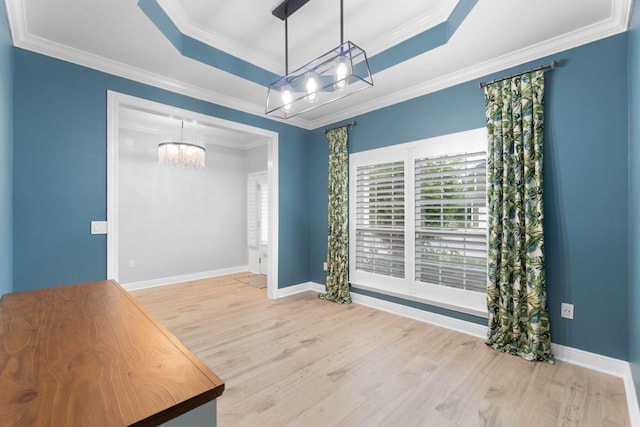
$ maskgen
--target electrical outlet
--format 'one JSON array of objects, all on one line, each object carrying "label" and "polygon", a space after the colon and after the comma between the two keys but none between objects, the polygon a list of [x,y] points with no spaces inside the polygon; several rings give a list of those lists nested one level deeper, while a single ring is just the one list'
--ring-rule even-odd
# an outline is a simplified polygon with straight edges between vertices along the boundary
[{"label": "electrical outlet", "polygon": [[562,303],[561,306],[561,317],[569,319],[573,319],[574,317],[574,304]]},{"label": "electrical outlet", "polygon": [[135,261],[133,260],[129,260],[128,263],[128,268],[135,268]]},{"label": "electrical outlet", "polygon": [[323,270],[326,271],[328,270],[328,266],[327,262],[324,262],[323,265]]}]

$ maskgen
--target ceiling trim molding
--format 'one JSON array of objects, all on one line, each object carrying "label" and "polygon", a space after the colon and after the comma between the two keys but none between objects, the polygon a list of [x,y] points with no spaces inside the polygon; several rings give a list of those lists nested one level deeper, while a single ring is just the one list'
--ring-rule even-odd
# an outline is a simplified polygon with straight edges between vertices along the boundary
[{"label": "ceiling trim molding", "polygon": [[155,135],[160,136],[160,128],[155,126],[147,125],[143,125],[135,121],[119,119],[119,128],[130,131]]},{"label": "ceiling trim molding", "polygon": [[[256,54],[248,54],[252,50],[244,45],[226,37],[216,32],[209,31],[192,21],[188,15],[180,5],[175,0],[157,0],[158,5],[162,8],[167,16],[173,21],[176,26],[183,34],[208,45],[215,46],[222,51],[230,55],[235,55],[239,58],[272,72],[272,73],[277,74],[281,72],[282,64],[275,61],[265,56]],[[230,52],[241,52],[242,54],[233,54]]]},{"label": "ceiling trim molding", "polygon": [[26,26],[26,11],[23,3],[18,0],[5,0],[5,8],[8,20],[13,43],[15,45],[21,36],[28,33]]},{"label": "ceiling trim molding", "polygon": [[157,0],[138,0],[138,7],[182,56],[196,60],[202,63],[266,87],[271,83],[278,80],[281,76],[219,49],[211,45],[206,44],[183,33],[160,6]]},{"label": "ceiling trim molding", "polygon": [[433,14],[419,16],[410,21],[404,23],[402,27],[392,32],[381,36],[362,44],[367,46],[368,55],[372,57],[396,45],[447,21],[461,0],[442,0],[438,6],[434,10]]},{"label": "ceiling trim molding", "polygon": [[[137,5],[165,37],[182,55],[213,67],[236,75],[250,81],[267,86],[282,76],[271,72],[239,57],[228,53],[211,44],[205,43],[186,34],[167,13],[160,4],[160,0],[138,0]],[[369,56],[369,63],[373,74],[396,65],[447,43],[474,7],[478,0],[458,0],[444,20],[436,25],[423,30],[409,38],[400,42],[373,56]],[[173,8],[174,14],[177,9]],[[443,4],[442,0],[439,5]]]},{"label": "ceiling trim molding", "polygon": [[302,115],[285,121],[271,116],[265,116],[263,105],[244,101],[213,91],[124,64],[34,36],[28,33],[23,1],[18,0],[5,0],[6,8],[14,45],[18,47],[58,59],[179,94],[271,120],[309,130],[315,129],[395,104],[489,75],[494,73],[624,32],[628,29],[632,0],[614,0],[609,19],[515,52],[465,68],[442,78],[427,81],[388,96],[382,97],[316,120],[305,120]]},{"label": "ceiling trim molding", "polygon": [[[282,73],[282,63],[273,60],[263,55],[256,54],[251,48],[210,30],[204,28],[193,21],[182,7],[174,0],[156,0],[157,3],[182,34],[213,47],[214,46],[224,52],[277,74]],[[402,27],[390,33],[382,35],[365,43],[370,56],[382,52],[431,28],[446,21],[461,0],[441,0],[437,6],[426,13],[404,23]]]},{"label": "ceiling trim molding", "polygon": [[437,79],[433,79],[386,96],[380,97],[374,101],[361,104],[324,117],[321,119],[307,122],[308,128],[315,129],[415,98],[473,80],[482,78],[491,74],[590,43],[625,32],[628,28],[631,4],[630,0],[617,1],[610,18],[601,22],[528,47],[466,68]]},{"label": "ceiling trim molding", "polygon": [[[267,141],[258,141],[254,140],[250,141],[240,141],[228,142],[224,141],[222,136],[218,138],[209,135],[205,135],[202,142],[209,145],[220,146],[246,151],[263,145],[267,145]],[[160,137],[162,128],[158,126],[147,125],[131,120],[121,120],[119,122],[119,128],[125,130],[136,132],[143,133]]]},{"label": "ceiling trim molding", "polygon": [[386,50],[370,57],[368,61],[371,69],[371,74],[374,75],[387,69],[414,58],[441,46],[446,45],[462,23],[477,4],[478,0],[460,0],[445,21],[393,46]]},{"label": "ceiling trim molding", "polygon": [[298,117],[286,121],[273,117],[266,117],[264,113],[264,106],[240,100],[236,98],[161,75],[99,56],[29,34],[27,29],[24,3],[19,0],[6,0],[6,8],[14,46],[23,49],[126,79],[149,85],[175,93],[260,117],[302,128],[308,129],[304,121]]},{"label": "ceiling trim molding", "polygon": [[173,92],[203,100],[219,105],[260,116],[264,116],[264,108],[208,89],[187,84],[181,81],[128,65],[47,40],[32,36],[15,41],[15,46],[21,48],[75,64],[141,83],[150,85]]}]

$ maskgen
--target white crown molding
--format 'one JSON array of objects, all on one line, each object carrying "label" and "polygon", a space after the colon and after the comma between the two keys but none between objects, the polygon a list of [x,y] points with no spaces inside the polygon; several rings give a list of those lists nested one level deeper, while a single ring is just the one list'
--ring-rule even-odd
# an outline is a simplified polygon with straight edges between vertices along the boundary
[{"label": "white crown molding", "polygon": [[169,18],[177,27],[181,33],[210,46],[265,69],[273,73],[278,74],[281,72],[282,64],[277,63],[272,59],[265,56],[257,54],[251,47],[237,42],[216,32],[198,25],[189,16],[176,0],[157,0],[158,4],[162,8]]},{"label": "white crown molding", "polygon": [[248,151],[249,150],[265,145],[267,145],[263,142],[258,141],[254,141],[252,142],[244,143],[243,145],[243,149]]},{"label": "white crown molding", "polygon": [[28,33],[26,26],[26,11],[23,3],[19,0],[5,0],[5,8],[7,15],[8,21],[13,43],[15,46],[17,40],[22,36]]},{"label": "white crown molding", "polygon": [[631,13],[633,5],[634,0],[614,0],[612,4],[611,19],[615,22],[619,23],[620,25],[624,25],[626,31],[629,27],[631,17]]},{"label": "white crown molding", "polygon": [[147,125],[143,125],[137,122],[128,120],[124,120],[120,119],[119,122],[119,128],[131,131],[149,134],[154,135],[160,135],[160,128],[155,126]]},{"label": "white crown molding", "polygon": [[[203,88],[140,69],[33,36],[28,34],[23,2],[19,0],[5,0],[13,39],[15,46],[128,79],[254,115],[309,130],[318,128],[434,92],[528,62],[624,32],[628,27],[632,0],[614,0],[612,4],[611,16],[606,20],[600,22],[494,59],[470,66],[441,78],[433,79],[395,93],[366,102],[314,120],[307,120],[300,116],[285,121],[274,117],[265,115],[263,106],[244,101]],[[166,0],[159,0],[164,4]],[[390,72],[391,68],[384,72]]]},{"label": "white crown molding", "polygon": [[[225,140],[218,137],[214,137],[210,135],[205,135],[203,143],[205,144],[239,149],[245,151],[264,145],[268,143],[264,141],[257,141],[253,140],[247,141],[238,141],[228,142]],[[145,124],[141,124],[138,122],[130,120],[119,120],[119,128],[131,131],[149,134],[157,136],[161,135],[161,127]]]},{"label": "white crown molding", "polygon": [[[604,21],[562,35],[531,46],[460,70],[437,79],[433,79],[386,96],[380,97],[374,101],[362,103],[316,120],[307,122],[309,128],[314,129],[334,123],[402,102],[492,74],[525,63],[574,48],[612,36],[626,31],[628,27],[631,0],[619,0],[614,2],[611,17]],[[391,67],[385,72],[393,72]]]},{"label": "white crown molding", "polygon": [[362,44],[366,46],[367,55],[371,57],[415,36],[424,32],[446,21],[454,11],[460,0],[441,0],[437,7],[430,9],[428,13],[420,15],[409,21],[403,24],[403,26],[390,33],[383,34]]},{"label": "white crown molding", "polygon": [[[216,32],[195,23],[176,0],[156,0],[169,18],[183,34],[193,38],[205,44],[216,48],[279,75],[282,71],[282,64],[276,62],[272,59],[257,53],[251,47],[237,42]],[[367,49],[370,56],[390,48],[447,20],[460,0],[441,0],[437,6],[409,21],[404,23],[402,27],[390,33],[384,34],[366,42]]]},{"label": "white crown molding", "polygon": [[[145,70],[131,66],[77,49],[35,36],[28,33],[24,2],[17,0],[6,0],[6,8],[14,46],[71,63],[170,91],[176,93],[261,117],[265,117],[263,105],[258,105],[225,95],[215,91],[193,85]],[[307,129],[305,122],[298,117],[285,122],[291,125]],[[268,119],[284,123],[284,120],[273,117],[267,117]]]},{"label": "white crown molding", "polygon": [[15,40],[15,46],[21,48],[75,64],[146,84],[150,84],[156,87],[179,93],[256,115],[263,115],[265,111],[254,104],[242,101],[216,92],[192,85],[138,68],[134,67],[77,49],[31,35]]},{"label": "white crown molding", "polygon": [[[250,114],[260,117],[265,117],[264,106],[251,103],[204,88],[193,85],[148,71],[131,66],[83,51],[33,36],[28,36],[19,40],[14,40],[15,46],[51,57],[141,83],[149,85],[172,92]],[[287,121],[288,124],[308,129],[303,120],[294,118]],[[272,117],[267,118],[284,123],[284,120]]]}]

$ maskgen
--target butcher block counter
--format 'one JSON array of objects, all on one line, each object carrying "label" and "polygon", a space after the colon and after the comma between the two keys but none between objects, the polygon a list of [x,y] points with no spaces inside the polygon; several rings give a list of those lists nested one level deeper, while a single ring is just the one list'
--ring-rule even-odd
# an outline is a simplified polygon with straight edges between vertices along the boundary
[{"label": "butcher block counter", "polygon": [[224,383],[203,363],[185,347],[115,281],[100,281],[3,295],[0,303],[0,425],[5,426],[139,426],[156,425],[172,420],[168,425],[195,424],[193,413],[200,413],[208,425],[215,426],[215,399],[224,391]]}]

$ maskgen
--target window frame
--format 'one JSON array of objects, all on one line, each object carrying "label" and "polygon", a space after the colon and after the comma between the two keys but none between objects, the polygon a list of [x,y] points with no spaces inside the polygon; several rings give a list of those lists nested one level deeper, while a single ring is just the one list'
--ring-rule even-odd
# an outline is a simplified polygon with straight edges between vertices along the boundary
[{"label": "window frame", "polygon": [[[352,287],[440,307],[481,317],[487,317],[486,293],[421,282],[415,280],[415,181],[414,168],[416,159],[431,156],[440,156],[474,150],[487,152],[487,138],[486,127],[472,130],[354,153],[349,156],[349,252],[350,259],[349,280]],[[357,172],[358,167],[392,162],[404,160],[404,192],[405,278],[400,278],[370,273],[356,269],[356,244]]]}]

